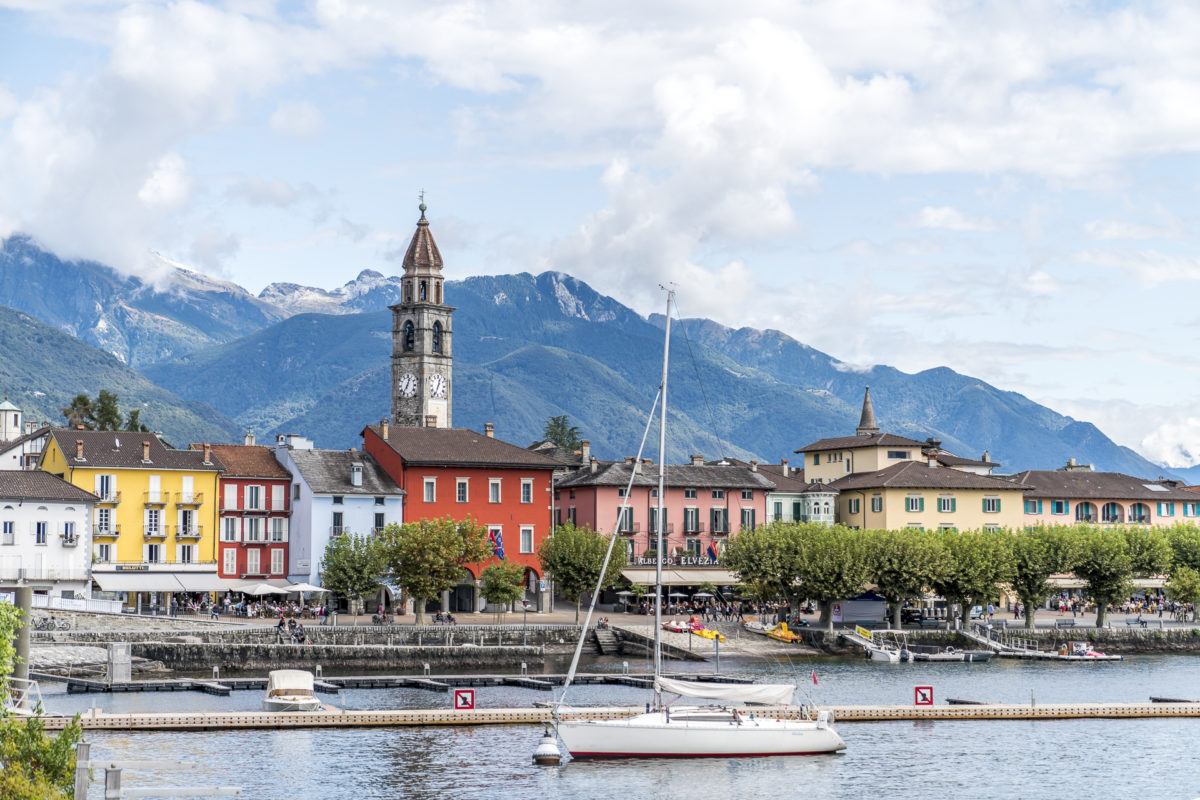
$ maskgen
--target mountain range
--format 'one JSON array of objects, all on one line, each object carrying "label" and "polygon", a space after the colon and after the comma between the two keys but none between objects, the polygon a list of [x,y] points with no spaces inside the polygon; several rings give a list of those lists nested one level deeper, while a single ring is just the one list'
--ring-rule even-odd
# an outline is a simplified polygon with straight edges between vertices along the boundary
[{"label": "mountain range", "polygon": [[[181,441],[238,439],[247,426],[261,437],[281,432],[303,433],[325,447],[355,447],[362,427],[389,414],[391,319],[386,307],[399,298],[399,279],[369,269],[333,290],[277,282],[255,296],[238,286],[169,264],[158,283],[126,276],[95,262],[63,262],[25,237],[11,237],[0,248],[0,302],[68,333],[73,347],[107,350],[107,367],[60,386],[53,404],[80,391],[99,391],[107,374],[119,375],[131,399],[175,406],[180,416],[143,412],[144,421]],[[864,385],[870,385],[879,424],[884,430],[918,439],[934,437],[959,456],[978,457],[985,450],[1007,470],[1059,468],[1071,457],[1099,468],[1150,478],[1187,471],[1166,469],[1113,442],[1093,425],[1063,416],[1024,397],[943,367],[910,374],[883,365],[859,371],[776,330],[732,329],[708,319],[687,319],[672,325],[669,459],[676,462],[696,454],[777,461],[812,440],[851,433],[857,422]],[[546,272],[470,278],[446,283],[446,300],[454,306],[454,425],[476,428],[493,421],[501,438],[524,445],[540,437],[546,417],[567,413],[602,458],[634,455],[659,380],[663,316],[644,317],[567,274]],[[56,350],[28,338],[20,351],[0,356],[0,381],[8,381],[13,360],[23,365],[24,397]],[[159,392],[152,401],[141,398],[151,385]],[[132,369],[147,386],[130,384]]]}]

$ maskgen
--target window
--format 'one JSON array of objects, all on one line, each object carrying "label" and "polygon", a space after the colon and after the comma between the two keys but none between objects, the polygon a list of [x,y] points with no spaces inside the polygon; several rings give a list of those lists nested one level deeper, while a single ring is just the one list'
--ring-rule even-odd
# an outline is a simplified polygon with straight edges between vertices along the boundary
[{"label": "window", "polygon": [[[626,507],[618,509],[618,524],[617,528],[620,533],[631,533],[634,531],[632,517],[633,512],[632,508]],[[575,508],[571,508],[572,515]]]},{"label": "window", "polygon": [[1190,517],[1200,516],[1200,503],[1183,503],[1183,512],[1184,516],[1192,516]]},{"label": "window", "polygon": [[111,544],[106,543],[96,545],[96,550],[97,560],[100,562],[106,563],[111,561]]},{"label": "window", "polygon": [[271,486],[271,508],[279,512],[286,509],[285,497],[286,487],[277,484]]},{"label": "window", "polygon": [[435,322],[432,329],[431,346],[432,352],[439,353],[442,351],[441,339],[442,341],[442,327],[440,322]]},{"label": "window", "polygon": [[914,522],[906,523],[906,529],[919,530],[924,530],[923,524]]},{"label": "window", "polygon": [[12,521],[4,521],[2,524],[2,539],[0,539],[0,544],[9,545],[15,544],[15,523]]},{"label": "window", "polygon": [[411,351],[415,349],[415,329],[413,324],[411,321],[407,321],[404,326],[404,350]]},{"label": "window", "polygon": [[874,513],[880,513],[883,509],[883,504],[882,495],[876,494],[871,497],[871,511]]},{"label": "window", "polygon": [[725,495],[724,490],[712,490],[712,499],[724,499]]},{"label": "window", "polygon": [[261,574],[261,551],[258,549],[250,549],[246,551],[246,565],[247,574],[254,575]]},{"label": "window", "polygon": [[66,542],[74,542],[76,534],[75,527],[75,522],[64,522],[63,527],[63,537]]},{"label": "window", "polygon": [[525,504],[529,504],[533,502],[533,483],[532,479],[522,479],[521,484],[521,503]]},{"label": "window", "polygon": [[847,474],[851,472],[852,462],[848,459],[846,459],[845,464],[845,468],[844,470]]},{"label": "window", "polygon": [[238,542],[238,519],[234,517],[227,517],[223,519],[222,533],[221,537],[223,542]]},{"label": "window", "polygon": [[263,510],[263,498],[262,487],[257,485],[250,485],[245,487],[245,508],[252,510]]},{"label": "window", "polygon": [[232,576],[237,574],[237,549],[233,548],[226,548],[223,552],[223,563],[222,572],[226,575]]},{"label": "window", "polygon": [[697,490],[693,488],[694,489],[685,489],[685,499],[697,499]]},{"label": "window", "polygon": [[753,530],[756,526],[756,509],[752,508],[742,508],[740,516],[740,530]]},{"label": "window", "polygon": [[943,495],[938,497],[938,512],[943,513],[952,513],[956,511],[956,500],[953,496]]},{"label": "window", "polygon": [[187,564],[194,563],[195,557],[195,546],[191,544],[178,545],[178,563]]},{"label": "window", "polygon": [[577,519],[576,508],[572,505],[567,512],[567,518],[570,523],[575,524]]},{"label": "window", "polygon": [[859,498],[849,498],[847,504],[847,513],[849,514],[856,515],[860,513],[861,502]]},{"label": "window", "polygon": [[379,496],[374,497],[374,506],[384,506],[386,503],[386,498]]},{"label": "window", "polygon": [[161,531],[160,518],[160,510],[155,508],[146,510],[146,531],[149,533],[157,534]]},{"label": "window", "polygon": [[650,497],[654,499],[657,499],[659,495],[658,494],[658,489],[656,488],[651,488],[650,493]]},{"label": "window", "polygon": [[111,531],[111,509],[104,508],[100,508],[96,510],[96,533],[102,535],[108,535]]},{"label": "window", "polygon": [[386,525],[385,518],[385,514],[381,513],[376,513],[374,516],[374,528],[376,532],[382,531]]},{"label": "window", "polygon": [[713,534],[724,534],[728,533],[728,524],[727,509],[723,508],[712,508],[710,511],[710,529]]},{"label": "window", "polygon": [[574,489],[570,489],[572,490],[569,490],[569,499],[574,499],[576,498],[576,494]]},{"label": "window", "polygon": [[685,533],[696,533],[700,532],[699,519],[699,509],[694,507],[684,508],[684,529]]},{"label": "window", "polygon": [[468,502],[468,480],[464,478],[461,478],[456,480],[456,502],[460,503],[464,503]]},{"label": "window", "polygon": [[957,527],[951,523],[943,523],[939,525],[938,530],[943,531],[952,532],[957,531]]},{"label": "window", "polygon": [[1042,504],[1041,500],[1027,499],[1024,502],[1024,510],[1026,514],[1042,514]]},{"label": "window", "polygon": [[272,548],[270,552],[271,564],[271,574],[282,575],[284,572],[284,550],[281,548]]},{"label": "window", "polygon": [[887,453],[887,458],[890,459],[905,460],[910,458],[910,451],[900,450],[889,450]]},{"label": "window", "polygon": [[742,490],[741,496],[743,500],[753,500],[753,490]]},{"label": "window", "polygon": [[419,282],[419,297],[420,301],[425,301],[427,298],[427,282],[423,280]]},{"label": "window", "polygon": [[984,525],[984,530],[990,532],[994,532],[1000,530],[999,525],[993,523],[989,523]]},{"label": "window", "polygon": [[489,503],[501,503],[501,479],[489,479]]},{"label": "window", "polygon": [[436,478],[425,478],[423,483],[424,489],[424,502],[428,503],[432,503],[436,501]]},{"label": "window", "polygon": [[148,544],[144,546],[145,560],[149,563],[159,563],[162,561],[161,554],[161,545],[157,544]]},{"label": "window", "polygon": [[520,553],[525,554],[532,554],[534,551],[534,528],[531,526],[522,526],[520,529]]},{"label": "window", "polygon": [[910,495],[906,497],[905,504],[905,510],[908,512],[923,512],[924,506],[923,497],[916,495]]},{"label": "window", "polygon": [[1051,501],[1051,513],[1055,515],[1065,515],[1069,513],[1070,509],[1070,504],[1066,501]]},{"label": "window", "polygon": [[1150,519],[1150,511],[1148,505],[1139,502],[1131,505],[1129,509],[1128,521],[1132,523],[1149,523]]},{"label": "window", "polygon": [[337,505],[344,505],[344,496],[332,496],[332,504]]},{"label": "window", "polygon": [[695,538],[686,540],[686,548],[688,556],[693,557],[699,557],[701,553],[700,540]]},{"label": "window", "polygon": [[293,485],[293,499],[297,500],[300,499],[300,493],[301,491],[299,482]]},{"label": "window", "polygon": [[196,516],[194,510],[190,509],[181,509],[179,512],[178,522],[179,526],[178,531],[178,535],[197,535],[197,530],[195,520]]},{"label": "window", "polygon": [[624,498],[628,496],[627,489],[626,487],[619,487],[618,490],[618,498]]},{"label": "window", "polygon": [[1172,502],[1160,502],[1158,505],[1158,516],[1173,517],[1175,514],[1175,504]]},{"label": "window", "polygon": [[1093,504],[1086,502],[1081,502],[1076,505],[1075,512],[1075,518],[1077,522],[1094,522],[1096,519],[1096,510]]},{"label": "window", "polygon": [[110,502],[115,499],[115,476],[106,474],[96,475],[96,493],[102,502]]},{"label": "window", "polygon": [[343,512],[332,512],[332,535],[337,536],[341,535],[343,532]]},{"label": "window", "polygon": [[247,517],[244,521],[245,542],[259,542],[264,540],[262,536],[262,530],[260,526],[261,520],[256,517]]},{"label": "window", "polygon": [[276,542],[283,542],[287,540],[287,519],[280,517],[276,517],[271,519],[271,541]]},{"label": "window", "polygon": [[813,456],[813,465],[816,466],[820,464],[820,454],[816,452]]},{"label": "window", "polygon": [[782,519],[783,515],[783,503],[777,501],[773,503],[773,519],[778,520]]},{"label": "window", "polygon": [[998,513],[1001,509],[1001,502],[1000,497],[990,496],[983,498],[983,512],[988,513]]},{"label": "window", "polygon": [[792,508],[792,521],[801,521],[803,517],[803,501],[793,501]]}]

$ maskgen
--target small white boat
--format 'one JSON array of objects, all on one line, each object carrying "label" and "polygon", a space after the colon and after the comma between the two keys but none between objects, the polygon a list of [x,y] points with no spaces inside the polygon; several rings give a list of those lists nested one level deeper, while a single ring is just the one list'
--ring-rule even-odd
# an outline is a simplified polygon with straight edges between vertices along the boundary
[{"label": "small white boat", "polygon": [[899,650],[880,646],[870,645],[866,647],[868,660],[877,662],[890,663],[900,663],[901,659],[901,654]]},{"label": "small white boat", "polygon": [[301,670],[276,670],[269,673],[267,689],[263,701],[263,710],[274,712],[301,711],[316,711],[321,709],[321,703],[314,693],[314,677],[312,673]]}]

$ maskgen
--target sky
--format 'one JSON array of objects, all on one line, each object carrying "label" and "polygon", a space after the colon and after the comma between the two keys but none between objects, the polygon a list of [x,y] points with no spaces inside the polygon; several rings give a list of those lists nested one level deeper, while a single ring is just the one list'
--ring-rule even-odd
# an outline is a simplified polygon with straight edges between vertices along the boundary
[{"label": "sky", "polygon": [[1154,460],[1179,468],[1200,462],[1200,350],[1197,346],[1200,212],[1200,5],[1185,3],[950,1],[534,2],[530,0],[115,2],[103,0],[0,0],[0,237],[23,232],[63,258],[89,258],[153,278],[166,258],[257,291],[279,280],[333,289],[367,269],[398,274],[423,189],[448,278],[559,269],[644,313],[661,310],[661,284],[675,283],[681,312],[730,325],[778,329],[857,368],[884,363],[911,372],[945,365],[1089,422]]}]

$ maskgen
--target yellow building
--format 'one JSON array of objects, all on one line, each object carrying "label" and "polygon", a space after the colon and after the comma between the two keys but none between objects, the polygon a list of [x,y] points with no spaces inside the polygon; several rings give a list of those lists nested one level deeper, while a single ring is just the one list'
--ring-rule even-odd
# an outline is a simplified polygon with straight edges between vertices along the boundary
[{"label": "yellow building", "polygon": [[156,435],[145,433],[59,429],[52,431],[40,460],[40,468],[98,496],[92,520],[93,578],[101,592],[120,593],[132,605],[168,607],[172,595],[221,591],[228,588],[217,578],[218,480],[223,467],[207,445],[201,450],[178,450],[167,447]]},{"label": "yellow building", "polygon": [[986,529],[1015,528],[1023,523],[1023,496],[1027,488],[990,475],[990,470],[999,465],[985,457],[980,460],[961,458],[941,450],[939,440],[919,441],[878,431],[868,389],[864,396],[862,416],[855,435],[819,440],[795,451],[804,455],[804,479],[821,483],[837,491],[837,521],[851,527],[874,529],[922,528],[927,529]]}]

